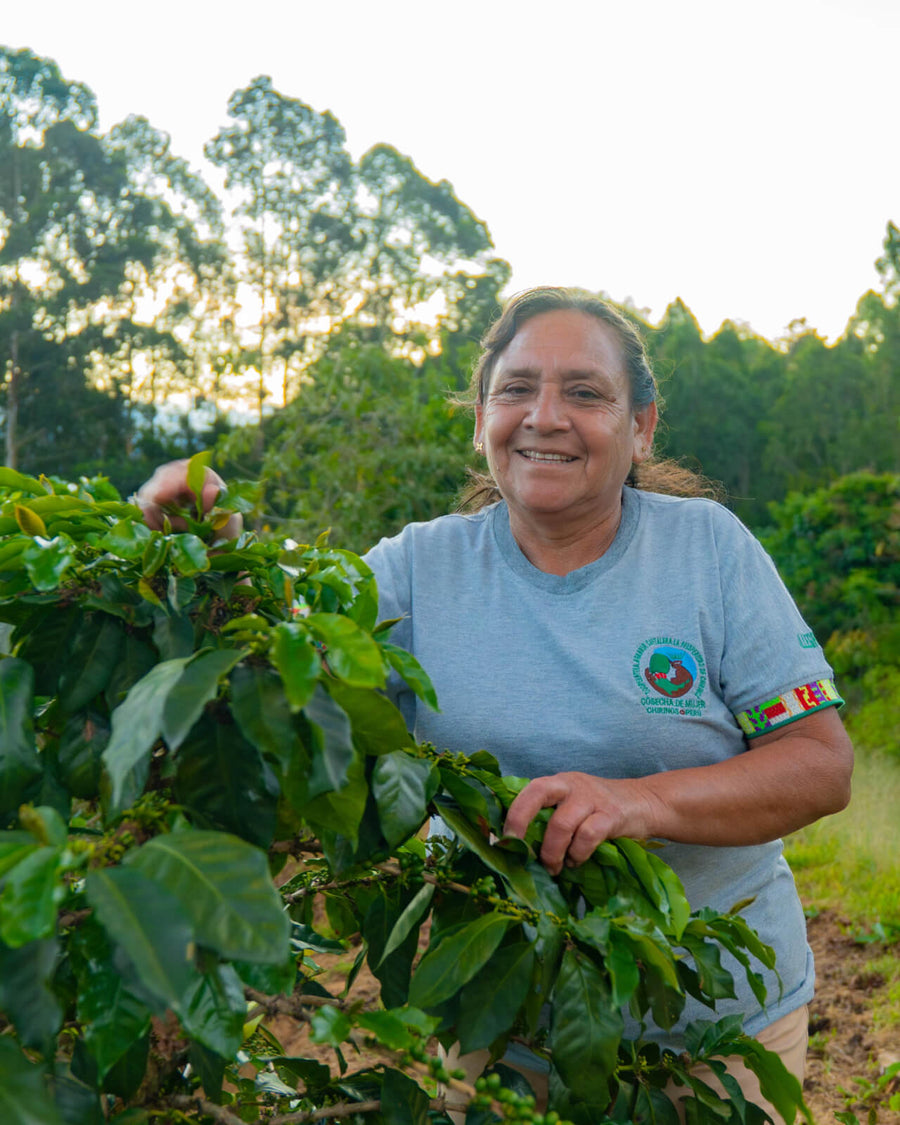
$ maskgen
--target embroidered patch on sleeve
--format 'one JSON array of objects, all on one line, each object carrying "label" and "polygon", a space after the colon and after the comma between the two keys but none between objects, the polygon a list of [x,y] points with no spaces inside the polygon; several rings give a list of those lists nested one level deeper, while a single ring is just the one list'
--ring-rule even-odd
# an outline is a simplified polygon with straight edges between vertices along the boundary
[{"label": "embroidered patch on sleeve", "polygon": [[737,722],[749,739],[800,718],[805,714],[832,705],[841,705],[844,701],[837,691],[831,679],[815,681],[798,687],[784,694],[777,696],[758,706],[736,715]]}]

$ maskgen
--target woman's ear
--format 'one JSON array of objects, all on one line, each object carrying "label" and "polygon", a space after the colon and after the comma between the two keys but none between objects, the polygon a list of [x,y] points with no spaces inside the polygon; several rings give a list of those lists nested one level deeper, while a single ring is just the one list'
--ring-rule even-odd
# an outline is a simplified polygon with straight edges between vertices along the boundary
[{"label": "woman's ear", "polygon": [[652,454],[653,439],[658,420],[658,409],[655,401],[639,408],[634,413],[634,441],[632,459],[633,464],[639,464],[646,460]]}]

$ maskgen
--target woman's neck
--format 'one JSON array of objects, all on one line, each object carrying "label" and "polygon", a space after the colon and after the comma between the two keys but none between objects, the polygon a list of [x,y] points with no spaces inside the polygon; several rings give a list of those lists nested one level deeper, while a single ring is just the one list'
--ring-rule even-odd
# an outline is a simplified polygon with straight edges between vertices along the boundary
[{"label": "woman's neck", "polygon": [[620,499],[612,510],[574,524],[570,517],[538,517],[531,513],[525,516],[509,508],[510,530],[520,549],[532,565],[547,574],[566,575],[597,560],[609,549],[615,539],[622,518],[622,504]]}]

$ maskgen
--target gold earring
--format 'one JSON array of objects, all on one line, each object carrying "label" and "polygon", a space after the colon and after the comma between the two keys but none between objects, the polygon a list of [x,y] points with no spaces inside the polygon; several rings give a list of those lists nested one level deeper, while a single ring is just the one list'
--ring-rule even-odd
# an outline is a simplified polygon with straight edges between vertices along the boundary
[{"label": "gold earring", "polygon": [[475,449],[478,454],[484,454],[484,446],[483,442],[476,442],[475,445]]}]

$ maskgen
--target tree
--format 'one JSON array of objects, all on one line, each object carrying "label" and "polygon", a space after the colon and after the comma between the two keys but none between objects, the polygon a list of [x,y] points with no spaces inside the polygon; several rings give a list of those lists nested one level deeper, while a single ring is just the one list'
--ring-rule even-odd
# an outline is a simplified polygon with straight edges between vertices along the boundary
[{"label": "tree", "polygon": [[774,527],[763,539],[805,618],[820,637],[827,639],[832,633],[871,629],[897,623],[900,610],[900,477],[895,473],[874,474],[856,471],[810,493],[792,493],[781,503],[771,505]]},{"label": "tree", "polygon": [[650,351],[661,373],[665,407],[659,445],[662,454],[696,464],[706,476],[722,482],[736,511],[752,523],[764,515],[766,502],[779,492],[764,454],[765,438],[762,427],[784,362],[768,343],[727,321],[709,342],[703,340],[697,322],[681,301],[670,305],[657,332],[650,335]]},{"label": "tree", "polygon": [[466,466],[472,455],[472,417],[447,400],[446,368],[436,364],[415,365],[411,360],[389,355],[382,345],[361,341],[350,326],[333,338],[325,355],[308,369],[307,378],[294,401],[264,422],[264,454],[259,458],[255,430],[236,431],[220,445],[221,456],[240,473],[257,475],[264,483],[266,512],[271,525],[301,541],[314,542],[321,533],[329,530],[333,539],[363,553],[382,536],[396,533],[409,522],[428,519],[449,512],[465,479]]},{"label": "tree", "polygon": [[437,315],[449,313],[465,277],[496,279],[507,267],[490,256],[492,245],[486,226],[457,198],[449,181],[431,182],[407,158],[388,145],[375,145],[356,164],[346,149],[344,129],[334,116],[275,91],[269,77],[260,77],[231,97],[228,110],[233,121],[207,145],[207,157],[224,170],[241,242],[240,280],[257,316],[252,343],[239,362],[256,376],[257,417],[262,421],[266,399],[280,382],[282,406],[298,393],[305,370],[322,354],[332,333],[351,322],[362,340],[385,345],[389,351],[410,355],[438,342]]},{"label": "tree", "polygon": [[[51,458],[58,472],[75,467],[79,461],[55,461],[61,450],[51,402],[68,412],[68,428],[80,399],[94,407],[108,399],[105,414],[118,422],[106,430],[105,441],[82,447],[108,456],[117,446],[126,459],[132,452],[138,430],[137,403],[155,411],[157,395],[187,381],[186,338],[177,334],[202,299],[198,287],[219,267],[221,226],[215,197],[169,150],[168,140],[140,119],[130,119],[104,137],[97,133],[94,97],[86,87],[63,80],[56,65],[27,51],[0,50],[0,354],[3,372],[6,461],[9,466],[42,464]],[[75,398],[63,403],[47,391],[65,378]],[[159,381],[168,368],[168,385]]]},{"label": "tree", "polygon": [[[349,1117],[381,1125],[429,1119],[447,1125],[446,1099],[431,1100],[427,1080],[437,1077],[481,1121],[540,1120],[527,1099],[487,1081],[474,1091],[430,1053],[434,1038],[501,1054],[514,1033],[550,1058],[553,1111],[576,1123],[673,1121],[675,1112],[660,1090],[670,1075],[685,1082],[692,1121],[757,1123],[763,1116],[734,1090],[726,1102],[686,1069],[687,1059],[622,1036],[621,1006],[671,1027],[688,992],[711,1003],[731,992],[720,949],[735,956],[759,991],[752,958],[771,966],[772,956],[737,915],[692,910],[672,870],[634,840],[609,841],[585,864],[553,880],[535,857],[543,826],[537,822],[527,840],[499,839],[504,812],[522,781],[501,778],[491,755],[445,756],[414,742],[382,688],[393,670],[429,705],[437,704],[426,672],[387,639],[390,623],[378,623],[374,578],[361,559],[344,550],[262,544],[251,534],[221,542],[215,530],[242,501],[237,487],[202,522],[189,512],[184,533],[151,532],[108,483],[37,479],[0,469],[0,619],[8,625],[0,668],[0,1094],[8,1118],[40,1125],[130,1124],[154,1118],[223,1125]],[[721,1056],[741,1054],[787,1120],[802,1103],[797,1080],[728,1018],[692,1028],[690,1050],[716,1067]],[[362,1010],[321,987],[313,957],[357,933],[382,989],[382,1006]],[[309,1024],[314,1041],[333,1047],[337,1066],[286,1053],[265,1023],[277,1011]],[[426,847],[419,835],[426,817],[437,811],[456,835]],[[325,898],[336,939],[316,930],[314,902]],[[362,1036],[375,1057],[349,1073],[348,1058]],[[188,482],[200,493],[205,457],[189,465]],[[430,920],[429,948],[416,964],[419,929]],[[552,1011],[548,1038],[539,1021],[545,1000]]]}]

